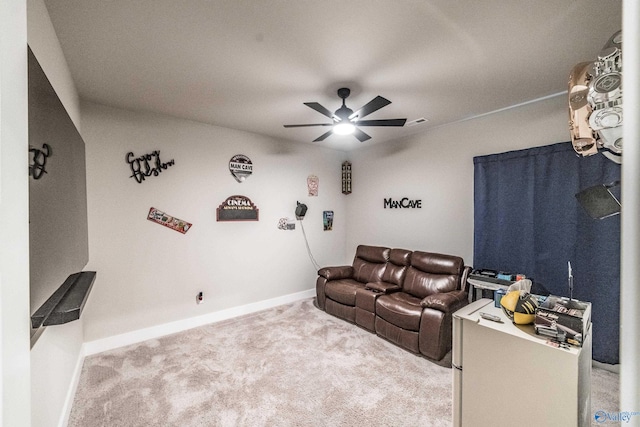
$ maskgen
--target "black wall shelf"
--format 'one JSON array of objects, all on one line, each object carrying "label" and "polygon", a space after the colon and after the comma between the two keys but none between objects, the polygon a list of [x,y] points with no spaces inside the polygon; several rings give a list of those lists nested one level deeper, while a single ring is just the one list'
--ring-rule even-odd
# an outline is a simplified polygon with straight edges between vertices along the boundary
[{"label": "black wall shelf", "polygon": [[31,317],[32,329],[37,329],[43,326],[48,326],[64,324],[79,319],[87,299],[96,277],[96,271],[88,271],[71,274],[65,281],[53,294]]}]

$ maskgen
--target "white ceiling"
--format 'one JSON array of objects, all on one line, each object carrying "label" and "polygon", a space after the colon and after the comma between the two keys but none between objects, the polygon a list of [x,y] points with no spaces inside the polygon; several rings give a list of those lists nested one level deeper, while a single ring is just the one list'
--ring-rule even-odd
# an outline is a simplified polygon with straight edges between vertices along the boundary
[{"label": "white ceiling", "polygon": [[331,136],[319,144],[345,151],[393,139],[557,93],[566,91],[569,71],[578,62],[593,60],[612,34],[621,28],[621,0],[195,0],[45,0],[81,99],[127,109],[151,111],[308,144],[327,129],[322,127],[285,129],[283,124],[328,122],[327,118],[302,104],[315,101],[333,111],[341,105],[335,91],[344,85],[353,91],[346,104],[355,111],[379,94],[393,102],[366,118],[428,118],[427,124],[401,128],[366,128],[372,139],[362,143],[351,136]]}]

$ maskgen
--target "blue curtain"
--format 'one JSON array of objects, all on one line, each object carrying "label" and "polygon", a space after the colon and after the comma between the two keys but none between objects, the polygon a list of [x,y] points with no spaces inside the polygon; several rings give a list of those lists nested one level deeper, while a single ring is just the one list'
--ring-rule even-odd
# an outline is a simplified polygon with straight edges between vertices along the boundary
[{"label": "blue curtain", "polygon": [[620,180],[620,166],[600,155],[583,158],[576,155],[570,142],[540,147],[474,158],[474,268],[484,268],[524,274],[534,280],[534,292],[546,292],[561,296],[569,296],[567,261],[571,262],[574,278],[573,298],[592,302],[593,358],[601,362],[614,364],[619,363],[620,215],[599,220],[591,219],[575,197],[575,193],[588,187]]}]

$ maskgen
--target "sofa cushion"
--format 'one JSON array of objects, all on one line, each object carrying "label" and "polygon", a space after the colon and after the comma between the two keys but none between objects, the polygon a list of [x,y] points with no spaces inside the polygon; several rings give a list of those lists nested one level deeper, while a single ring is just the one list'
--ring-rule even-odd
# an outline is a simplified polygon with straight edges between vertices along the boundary
[{"label": "sofa cushion", "polygon": [[355,258],[359,258],[365,261],[373,263],[384,263],[388,262],[390,249],[385,247],[363,245],[359,245],[356,250]]},{"label": "sofa cushion", "polygon": [[464,263],[462,259],[458,257],[447,255],[415,251],[411,255],[411,265],[407,271],[403,285],[403,291],[421,299],[433,294],[438,293],[453,291],[459,288],[461,275],[464,268]]},{"label": "sofa cushion", "polygon": [[376,301],[376,315],[390,323],[406,330],[415,331],[419,331],[420,320],[422,309],[420,302],[422,300],[413,296],[403,292],[398,292],[380,296]]},{"label": "sofa cushion", "polygon": [[364,284],[351,279],[344,279],[342,280],[338,280],[327,282],[325,289],[325,293],[328,298],[345,305],[355,306],[356,290],[360,288],[364,288]]},{"label": "sofa cushion", "polygon": [[420,350],[419,343],[419,332],[406,330],[398,327],[384,320],[378,316],[376,316],[374,325],[376,334],[414,353],[419,354]]},{"label": "sofa cushion", "polygon": [[359,245],[353,263],[353,279],[363,283],[380,281],[385,270],[387,262],[389,258],[389,248],[373,246]]},{"label": "sofa cushion", "polygon": [[385,268],[386,264],[382,263],[380,264],[367,262],[360,259],[355,259],[353,263],[353,269],[354,271],[353,278],[359,282],[364,283],[381,281]]},{"label": "sofa cushion", "polygon": [[455,256],[435,253],[431,253],[418,251],[411,252],[410,262],[412,266],[422,271],[435,274],[454,275],[461,276],[464,266],[464,262],[462,258]]},{"label": "sofa cushion", "polygon": [[383,281],[401,286],[410,262],[411,251],[400,249],[391,249],[389,253],[389,262],[388,262],[382,278]]}]

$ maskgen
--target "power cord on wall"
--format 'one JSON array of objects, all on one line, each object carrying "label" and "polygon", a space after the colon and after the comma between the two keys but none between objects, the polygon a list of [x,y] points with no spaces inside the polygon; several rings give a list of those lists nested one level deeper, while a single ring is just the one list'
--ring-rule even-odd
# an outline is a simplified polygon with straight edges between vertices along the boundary
[{"label": "power cord on wall", "polygon": [[312,263],[316,270],[316,271],[320,269],[319,265],[313,256],[312,252],[310,248],[305,230],[303,225],[303,221],[299,220],[300,225],[304,238],[308,255]]}]

